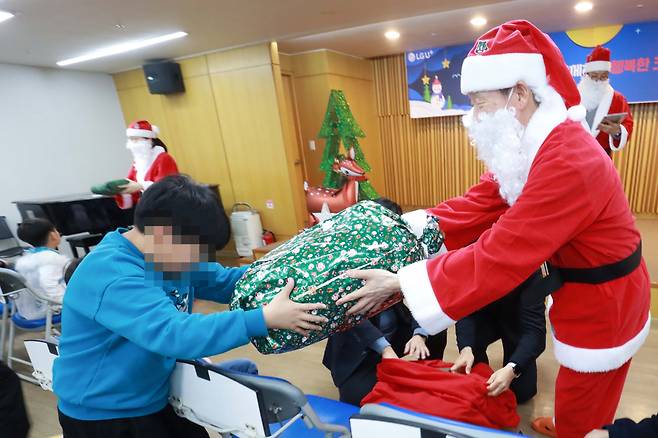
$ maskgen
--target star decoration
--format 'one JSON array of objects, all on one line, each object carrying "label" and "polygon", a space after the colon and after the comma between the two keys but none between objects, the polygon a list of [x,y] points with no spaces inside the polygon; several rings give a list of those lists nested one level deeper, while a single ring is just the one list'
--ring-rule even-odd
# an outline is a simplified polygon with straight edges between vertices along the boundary
[{"label": "star decoration", "polygon": [[443,62],[442,60],[442,65],[444,69],[448,69],[450,66],[450,60],[449,60],[446,58],[444,58]]},{"label": "star decoration", "polygon": [[322,222],[334,216],[334,214],[330,212],[327,202],[324,202],[321,211],[318,213],[314,213],[312,214],[316,217],[319,222]]},{"label": "star decoration", "polygon": [[430,79],[426,74],[425,74],[421,79],[424,85],[429,85]]}]

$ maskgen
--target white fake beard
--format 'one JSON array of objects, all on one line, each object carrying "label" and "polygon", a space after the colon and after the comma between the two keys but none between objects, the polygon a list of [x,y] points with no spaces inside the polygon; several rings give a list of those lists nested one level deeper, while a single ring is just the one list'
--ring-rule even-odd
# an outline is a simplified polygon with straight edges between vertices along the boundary
[{"label": "white fake beard", "polygon": [[133,163],[137,173],[138,182],[144,179],[144,175],[152,163],[153,149],[151,139],[142,139],[144,140],[132,141],[128,140],[125,147],[130,151],[133,157]]},{"label": "white fake beard", "polygon": [[501,196],[510,206],[514,204],[520,195],[525,185],[534,156],[530,155],[529,151],[522,141],[522,137],[525,129],[510,109],[501,109],[492,114],[486,113],[480,113],[476,121],[471,112],[464,117],[463,122],[468,131],[471,142],[475,147],[479,158],[493,174],[499,185],[499,192]]},{"label": "white fake beard", "polygon": [[609,79],[604,81],[594,81],[586,74],[584,74],[579,82],[578,87],[581,97],[581,104],[589,111],[597,108],[603,97],[610,88]]}]

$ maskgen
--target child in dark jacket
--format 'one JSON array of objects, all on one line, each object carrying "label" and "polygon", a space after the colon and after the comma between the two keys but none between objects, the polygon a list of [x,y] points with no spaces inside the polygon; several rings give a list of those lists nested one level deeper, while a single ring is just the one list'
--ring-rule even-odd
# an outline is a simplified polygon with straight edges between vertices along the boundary
[{"label": "child in dark jacket", "polygon": [[[397,358],[408,354],[420,359],[441,359],[446,345],[447,336],[445,331],[430,337],[417,323],[403,304],[398,304],[369,320],[364,321],[350,330],[333,335],[329,338],[324,352],[323,363],[331,372],[333,381],[339,391],[340,401],[358,405],[362,398],[370,392],[376,383],[376,368],[382,359]],[[374,201],[401,216],[402,210],[398,204],[386,198],[379,198]]]}]

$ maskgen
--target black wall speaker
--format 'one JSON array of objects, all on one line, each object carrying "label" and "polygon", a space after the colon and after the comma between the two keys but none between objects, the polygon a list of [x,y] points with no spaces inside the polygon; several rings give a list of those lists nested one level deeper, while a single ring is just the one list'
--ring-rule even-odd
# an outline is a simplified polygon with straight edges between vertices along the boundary
[{"label": "black wall speaker", "polygon": [[148,87],[151,94],[168,94],[184,92],[185,90],[180,65],[174,62],[167,61],[165,62],[160,62],[147,64],[143,66],[143,70]]}]

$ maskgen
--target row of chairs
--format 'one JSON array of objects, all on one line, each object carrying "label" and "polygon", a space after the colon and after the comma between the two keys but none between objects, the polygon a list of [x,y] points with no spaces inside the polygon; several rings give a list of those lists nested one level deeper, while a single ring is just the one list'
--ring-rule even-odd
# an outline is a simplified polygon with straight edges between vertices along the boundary
[{"label": "row of chairs", "polygon": [[[367,404],[360,409],[355,406],[318,396],[304,394],[300,389],[284,379],[225,370],[205,361],[178,360],[170,382],[170,403],[178,415],[218,433],[223,437],[258,438],[308,438],[323,437],[360,438],[383,437],[418,438],[503,438],[520,437],[524,435],[491,429],[422,414],[386,404]],[[57,345],[45,341],[36,340],[24,342],[34,368],[34,377],[45,390],[52,390],[52,366],[59,353]]]},{"label": "row of chairs", "polygon": [[[44,295],[28,286],[24,278],[16,272],[8,269],[0,268],[0,360],[6,361],[7,365],[13,369],[16,362],[30,367],[31,363],[15,355],[14,348],[16,331],[31,332],[44,332],[45,339],[50,341],[55,340],[58,333],[56,327],[61,323],[61,302]],[[28,294],[46,303],[46,317],[38,319],[26,319],[17,311],[16,300],[20,294]],[[32,376],[21,373],[17,373],[20,378],[33,383],[38,383]]]}]

